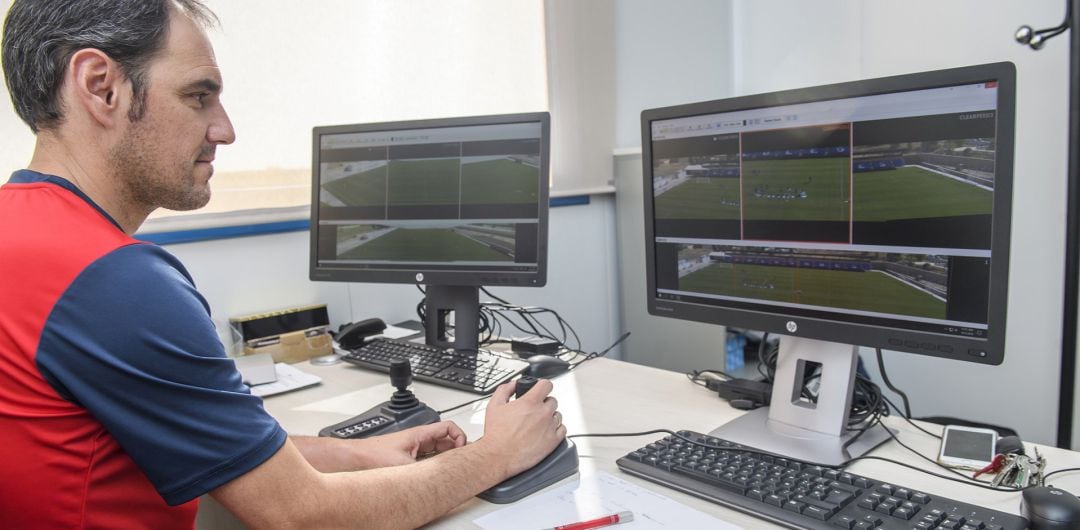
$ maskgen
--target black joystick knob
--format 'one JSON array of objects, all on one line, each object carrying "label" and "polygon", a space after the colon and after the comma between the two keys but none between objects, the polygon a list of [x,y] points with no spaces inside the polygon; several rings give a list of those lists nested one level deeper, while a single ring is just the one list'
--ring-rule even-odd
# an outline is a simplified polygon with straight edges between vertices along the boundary
[{"label": "black joystick knob", "polygon": [[519,398],[528,392],[532,387],[536,385],[539,380],[531,376],[522,376],[516,381],[515,390],[515,398]]},{"label": "black joystick knob", "polygon": [[419,406],[420,402],[408,388],[412,381],[411,363],[407,360],[399,359],[391,362],[390,369],[390,373],[391,385],[398,389],[393,393],[389,404],[389,408],[397,411],[410,409]]},{"label": "black joystick knob", "polygon": [[391,362],[389,370],[391,382],[391,385],[400,390],[406,390],[412,381],[411,363],[407,360],[403,359],[399,359]]}]

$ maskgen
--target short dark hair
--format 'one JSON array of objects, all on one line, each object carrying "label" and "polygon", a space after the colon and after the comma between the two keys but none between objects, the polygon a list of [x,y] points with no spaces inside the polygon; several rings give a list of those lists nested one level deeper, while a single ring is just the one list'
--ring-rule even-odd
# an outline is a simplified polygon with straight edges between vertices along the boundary
[{"label": "short dark hair", "polygon": [[59,92],[70,59],[76,51],[86,48],[99,49],[118,63],[124,76],[131,82],[134,96],[128,117],[133,121],[140,119],[144,109],[147,86],[146,75],[149,63],[164,46],[168,30],[170,14],[173,10],[186,15],[206,27],[214,25],[218,18],[199,0],[14,0],[5,19],[0,53],[6,82],[16,112],[34,133],[54,128],[63,121],[64,111]]}]

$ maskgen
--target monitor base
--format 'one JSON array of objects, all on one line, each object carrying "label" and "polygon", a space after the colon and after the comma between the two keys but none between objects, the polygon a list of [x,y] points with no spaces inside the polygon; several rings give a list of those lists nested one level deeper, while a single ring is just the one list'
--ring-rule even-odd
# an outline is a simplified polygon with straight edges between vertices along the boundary
[{"label": "monitor base", "polygon": [[763,407],[749,412],[711,431],[710,435],[760,450],[800,460],[831,466],[838,466],[853,458],[863,455],[891,438],[887,428],[879,423],[864,433],[848,447],[843,446],[859,432],[834,436],[786,424],[769,418],[769,407]]}]

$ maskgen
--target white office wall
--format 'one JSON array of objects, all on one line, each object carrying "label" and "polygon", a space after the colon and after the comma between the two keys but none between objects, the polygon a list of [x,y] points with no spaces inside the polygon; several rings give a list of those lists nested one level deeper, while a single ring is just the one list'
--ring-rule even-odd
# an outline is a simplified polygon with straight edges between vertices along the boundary
[{"label": "white office wall", "polygon": [[225,79],[224,101],[238,131],[236,144],[220,151],[217,164],[220,171],[272,168],[310,168],[311,126],[546,110],[547,104],[542,1],[536,0],[413,0],[404,3],[390,0],[326,0],[302,3],[291,0],[206,0],[221,20],[221,27],[210,32]]},{"label": "white office wall", "polygon": [[732,39],[731,9],[729,2],[712,0],[618,0],[615,5],[616,85],[615,148],[640,147],[640,113],[644,109],[729,96],[733,87],[731,74],[733,57],[730,52]]},{"label": "white office wall", "polygon": [[[228,317],[315,303],[328,303],[332,326],[359,319],[379,316],[389,323],[416,318],[415,307],[421,296],[415,286],[390,284],[345,284],[308,281],[309,240],[307,231],[171,245],[164,247],[181,260],[192,275],[199,290],[208,300],[220,338],[228,344]],[[588,352],[603,349],[615,339],[617,325],[614,266],[615,242],[609,234],[613,233],[614,198],[609,196],[593,196],[590,204],[553,208],[550,215],[549,276],[547,287],[539,288],[491,288],[495,295],[517,304],[542,306],[556,310],[577,330]]]},{"label": "white office wall", "polygon": [[[731,70],[704,74],[692,67],[664,70],[663,81],[649,84],[647,99],[639,85],[626,82],[635,75],[619,70],[617,132],[618,146],[639,145],[636,119],[645,100],[677,103],[996,61],[1013,61],[1018,68],[1018,82],[1014,207],[1006,362],[998,368],[890,352],[884,355],[891,378],[911,396],[915,415],[949,415],[1011,426],[1031,441],[1054,443],[1056,434],[1063,264],[1066,135],[1067,41],[1058,38],[1039,53],[1020,46],[1011,39],[1016,27],[1026,23],[1042,27],[1058,24],[1064,14],[1062,2],[1012,2],[1005,0],[913,1],[901,2],[838,0],[804,2],[796,0],[734,1],[724,2],[664,2],[662,21],[685,20],[700,26],[732,27],[731,43],[715,41],[708,46],[687,45],[677,39],[664,53],[679,57],[679,65],[731,65]],[[639,42],[626,43],[625,33],[637,35],[656,12],[643,2],[619,2],[617,65],[645,69],[632,62],[642,53]],[[622,190],[641,188],[640,159],[621,162],[616,156],[619,219],[638,223],[640,204]],[[642,273],[638,225],[620,232],[620,264],[624,272],[623,289],[644,290]],[[701,346],[717,339],[709,328],[682,327],[688,359],[701,359]],[[732,94],[717,86],[712,93],[686,95],[686,86],[702,75],[731,78]],[[626,304],[624,322],[645,328],[640,333],[649,333],[650,317],[628,317],[639,310]],[[672,352],[661,350],[647,363],[670,367]],[[657,33],[671,31],[671,24],[656,24]],[[637,361],[644,354],[631,350],[626,354]],[[863,351],[864,360],[873,361],[872,351]],[[722,362],[718,353],[713,364]]]},{"label": "white office wall", "polygon": [[643,109],[731,96],[733,87],[731,50],[733,35],[730,3],[710,0],[672,0],[661,2],[646,0],[619,0],[616,4],[616,89],[615,146],[624,155],[615,157],[615,175],[619,281],[621,302],[619,314],[621,328],[632,333],[623,349],[626,360],[677,371],[705,368],[721,368],[724,333],[723,327],[651,316],[645,309],[645,266],[641,171],[641,158],[636,153],[640,146],[640,114]]}]

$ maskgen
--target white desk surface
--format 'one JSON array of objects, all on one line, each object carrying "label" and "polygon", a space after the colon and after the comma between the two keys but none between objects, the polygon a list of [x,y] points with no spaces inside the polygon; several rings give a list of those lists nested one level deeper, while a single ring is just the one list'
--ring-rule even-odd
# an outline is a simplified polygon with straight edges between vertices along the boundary
[{"label": "white desk surface", "polygon": [[[686,429],[705,433],[741,414],[704,387],[690,383],[684,374],[608,359],[595,359],[554,380],[554,389],[568,434],[634,432],[662,428],[674,430]],[[342,363],[332,366],[315,366],[305,362],[295,366],[323,378],[321,385],[266,398],[265,407],[291,434],[316,435],[321,428],[351,417],[389,398],[390,391],[388,375],[364,370]],[[662,494],[684,504],[746,528],[772,527],[768,522],[620,472],[615,464],[616,459],[662,436],[652,435],[639,437],[576,438],[581,471],[603,471]],[[852,466],[849,471],[914,489],[1012,513],[1019,513],[1020,494],[996,492],[947,481],[887,462],[861,461]],[[474,498],[425,528],[438,529],[475,529],[474,519],[503,507]],[[415,381],[412,387],[419,399],[438,411],[475,399],[476,395]],[[888,418],[887,424],[897,430],[901,441],[925,455],[936,455],[939,440],[923,433],[899,418]],[[485,400],[444,415],[443,419],[455,421],[473,441],[482,435]],[[946,472],[890,441],[870,453],[941,473]],[[1039,452],[1047,457],[1047,472],[1068,467],[1080,467],[1080,453],[1039,445]],[[1052,476],[1052,484],[1070,491],[1080,492],[1080,472]],[[200,514],[199,528],[221,527],[222,515]],[[204,496],[202,511],[215,512],[223,509]],[[933,432],[940,432],[940,427],[924,425]],[[341,406],[350,407],[356,407],[346,414]],[[558,483],[574,481],[574,476]]]}]

